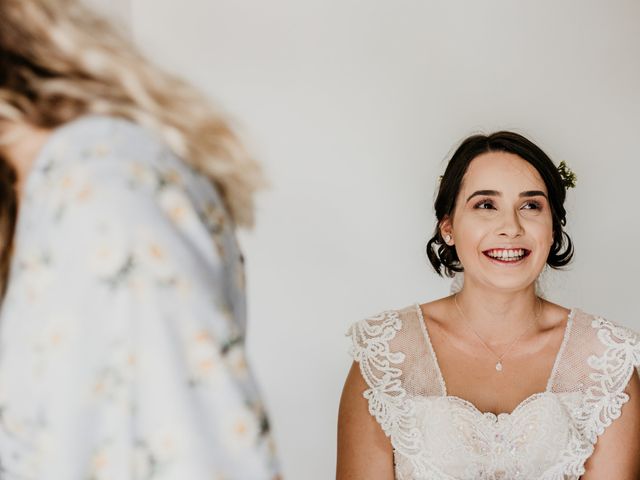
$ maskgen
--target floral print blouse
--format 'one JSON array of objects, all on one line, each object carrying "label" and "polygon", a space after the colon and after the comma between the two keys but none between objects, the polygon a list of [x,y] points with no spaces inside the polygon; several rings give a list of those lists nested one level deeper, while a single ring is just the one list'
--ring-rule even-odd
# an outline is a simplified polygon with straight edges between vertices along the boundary
[{"label": "floral print blouse", "polygon": [[57,128],[40,153],[26,183],[19,216],[7,292],[0,312],[0,477],[4,480],[162,480],[272,479],[279,474],[267,418],[244,354],[245,302],[242,258],[230,219],[214,186],[143,128],[126,120],[100,116],[85,116]]}]

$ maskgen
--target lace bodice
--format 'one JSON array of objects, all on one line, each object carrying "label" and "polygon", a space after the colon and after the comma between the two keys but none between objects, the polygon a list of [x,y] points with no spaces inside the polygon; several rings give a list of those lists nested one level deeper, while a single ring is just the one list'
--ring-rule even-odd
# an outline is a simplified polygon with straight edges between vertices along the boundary
[{"label": "lace bodice", "polygon": [[391,310],[353,324],[347,332],[352,341],[351,351],[369,388],[363,394],[368,401],[369,410],[390,440],[394,450],[396,478],[400,480],[534,480],[577,480],[584,472],[584,464],[593,452],[597,437],[620,415],[622,406],[630,398],[624,391],[634,371],[640,367],[640,334],[577,308],[572,309],[565,328],[565,334],[545,390],[525,398],[511,413],[483,413],[468,401],[448,394],[420,307],[415,305],[399,310]]}]

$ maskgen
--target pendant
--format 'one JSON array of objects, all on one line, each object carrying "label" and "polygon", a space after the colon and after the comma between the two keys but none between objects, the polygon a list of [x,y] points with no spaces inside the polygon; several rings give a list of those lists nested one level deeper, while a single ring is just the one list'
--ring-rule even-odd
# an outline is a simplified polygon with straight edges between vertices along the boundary
[{"label": "pendant", "polygon": [[499,372],[501,372],[503,370],[503,366],[501,362],[502,361],[498,361],[495,366],[495,369]]}]

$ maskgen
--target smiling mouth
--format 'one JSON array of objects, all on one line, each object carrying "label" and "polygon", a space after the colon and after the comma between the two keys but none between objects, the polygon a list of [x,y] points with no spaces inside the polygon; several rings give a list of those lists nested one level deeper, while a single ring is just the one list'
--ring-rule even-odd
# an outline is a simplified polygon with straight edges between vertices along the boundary
[{"label": "smiling mouth", "polygon": [[531,251],[526,249],[491,249],[483,252],[483,254],[491,260],[498,263],[503,264],[515,264],[520,262],[530,255]]}]

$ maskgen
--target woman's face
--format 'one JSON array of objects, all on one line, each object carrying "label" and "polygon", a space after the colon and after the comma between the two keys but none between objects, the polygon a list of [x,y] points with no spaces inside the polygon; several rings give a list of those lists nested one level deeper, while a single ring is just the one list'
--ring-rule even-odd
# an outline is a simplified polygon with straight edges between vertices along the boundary
[{"label": "woman's face", "polygon": [[452,225],[448,218],[441,225],[443,236],[449,233],[465,272],[465,282],[470,280],[494,289],[513,291],[528,287],[535,281],[544,267],[553,242],[552,218],[545,184],[535,168],[517,155],[504,152],[489,152],[481,155],[472,160],[464,177],[457,199]]}]

